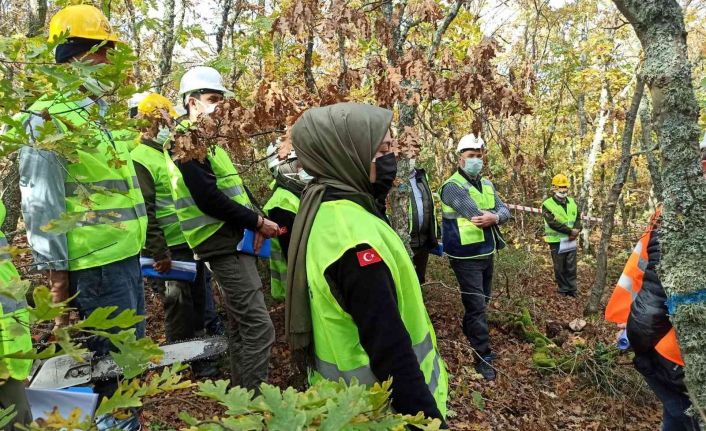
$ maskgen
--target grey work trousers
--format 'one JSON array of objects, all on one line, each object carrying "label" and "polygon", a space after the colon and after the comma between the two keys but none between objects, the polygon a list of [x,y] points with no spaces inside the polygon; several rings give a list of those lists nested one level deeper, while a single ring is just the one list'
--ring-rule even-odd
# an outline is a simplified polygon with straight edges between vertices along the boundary
[{"label": "grey work trousers", "polygon": [[576,250],[564,253],[559,253],[559,243],[549,243],[550,247],[555,277],[559,293],[568,294],[575,294],[577,290],[576,279],[577,277]]},{"label": "grey work trousers", "polygon": [[228,254],[208,258],[207,263],[219,285],[225,304],[228,320],[226,327],[229,343],[231,383],[245,388],[259,390],[259,385],[267,380],[271,347],[275,339],[275,331],[266,306],[256,265],[256,259],[252,256],[240,254]]},{"label": "grey work trousers", "polygon": [[10,378],[6,381],[0,383],[0,408],[5,409],[12,405],[16,406],[15,407],[16,416],[6,426],[2,428],[2,431],[11,431],[15,430],[15,424],[29,425],[32,421],[32,417],[25,390],[25,384],[21,381]]},{"label": "grey work trousers", "polygon": [[[204,319],[206,296],[206,283],[205,266],[203,262],[196,262],[197,266],[196,280],[192,282],[170,280],[165,283],[165,296],[164,301],[166,337],[169,342],[173,342],[191,339],[204,334]],[[173,259],[183,261],[193,261],[193,253],[181,253],[173,253]]]}]

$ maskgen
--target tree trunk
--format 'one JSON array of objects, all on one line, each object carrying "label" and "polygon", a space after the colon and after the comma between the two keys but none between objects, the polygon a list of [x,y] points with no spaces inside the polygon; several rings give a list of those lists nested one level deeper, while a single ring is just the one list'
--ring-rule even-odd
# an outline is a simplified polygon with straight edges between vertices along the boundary
[{"label": "tree trunk", "polygon": [[164,36],[162,40],[161,53],[158,70],[158,75],[155,81],[155,91],[161,94],[163,85],[167,80],[167,78],[171,71],[173,51],[176,37],[175,32],[176,6],[176,0],[165,0],[164,5],[164,13],[162,21]]},{"label": "tree trunk", "polygon": [[[600,94],[599,104],[600,110],[594,134],[587,161],[579,200],[587,216],[591,218],[593,211],[593,201],[594,197],[593,176],[594,170],[603,140],[605,127],[610,114],[608,81],[606,79]],[[585,223],[581,236],[584,247],[587,251],[590,246],[589,242],[590,226],[590,222]]]},{"label": "tree trunk", "polygon": [[30,0],[27,2],[28,8],[29,21],[28,26],[27,37],[33,37],[39,35],[43,30],[45,24],[47,12],[47,0]]},{"label": "tree trunk", "polygon": [[225,35],[228,29],[230,11],[232,7],[233,0],[224,0],[223,3],[221,17],[221,21],[217,29],[216,34],[216,51],[219,55],[223,49],[224,45],[223,43]]},{"label": "tree trunk", "polygon": [[642,107],[640,111],[641,137],[641,151],[644,152],[647,162],[648,171],[652,182],[652,191],[656,200],[662,202],[663,195],[659,162],[656,158],[653,146],[651,121],[650,118],[650,106],[649,99],[644,99]]},{"label": "tree trunk", "polygon": [[[409,186],[409,176],[411,172],[411,168],[408,157],[401,157],[398,162],[397,177],[396,181],[398,185],[391,189],[389,196],[391,210],[390,223],[400,237],[411,256],[409,226],[409,220],[408,216],[411,190]],[[458,14],[464,2],[460,0],[456,0],[449,8],[443,20],[435,33],[432,43],[427,52],[427,61],[432,65],[439,47],[445,33]],[[406,20],[400,17],[398,26],[393,26],[393,35],[394,45],[397,49],[388,51],[388,62],[392,65],[396,65],[398,59],[402,57],[402,47],[410,29],[409,24],[402,24]],[[417,105],[412,105],[405,102],[398,103],[399,110],[398,133],[403,133],[406,127],[413,127],[417,113]],[[417,83],[404,80],[400,85],[405,89],[408,101],[417,88]],[[392,22],[392,14],[387,14],[387,19]]]},{"label": "tree trunk", "polygon": [[313,29],[311,29],[308,36],[304,59],[304,73],[305,81],[307,89],[310,93],[314,95],[318,94],[318,92],[312,68],[313,66],[313,51],[315,39],[315,34]]},{"label": "tree trunk", "polygon": [[703,260],[706,254],[706,183],[701,173],[697,146],[700,135],[697,123],[699,111],[692,84],[691,67],[687,54],[686,32],[681,8],[675,0],[612,0],[632,25],[644,50],[644,76],[652,97],[653,122],[663,157],[662,183],[664,200],[661,230],[662,259],[659,269],[661,281],[670,299],[678,304],[669,312],[676,329],[685,361],[685,382],[697,411],[703,413],[706,402],[706,306],[704,302],[706,270]]},{"label": "tree trunk", "polygon": [[141,66],[142,52],[142,46],[135,8],[132,0],[125,0],[125,3],[128,14],[130,30],[132,34],[131,45],[134,51],[135,56],[137,59],[133,66],[136,83],[141,86],[144,82]]},{"label": "tree trunk", "polygon": [[625,126],[622,134],[621,153],[621,161],[615,176],[605,208],[603,215],[603,225],[600,242],[597,252],[597,263],[596,274],[588,302],[584,310],[585,314],[596,314],[602,298],[607,276],[608,251],[614,225],[617,204],[631,164],[632,156],[631,151],[634,127],[644,90],[644,81],[639,75],[629,110],[626,115]]}]

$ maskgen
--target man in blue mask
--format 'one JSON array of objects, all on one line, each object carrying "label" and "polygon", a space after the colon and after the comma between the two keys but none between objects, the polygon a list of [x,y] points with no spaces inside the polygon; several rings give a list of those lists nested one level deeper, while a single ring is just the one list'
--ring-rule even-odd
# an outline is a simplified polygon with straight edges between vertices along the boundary
[{"label": "man in blue mask", "polygon": [[456,149],[459,156],[458,169],[441,187],[442,212],[442,231],[444,251],[449,258],[462,292],[462,300],[465,310],[462,325],[463,330],[476,354],[476,370],[487,380],[493,380],[496,374],[492,364],[494,356],[491,351],[486,313],[486,306],[490,299],[494,259],[494,253],[506,245],[497,226],[510,219],[509,210],[499,197],[491,181],[481,175],[485,155],[484,140],[471,134],[462,137]]}]

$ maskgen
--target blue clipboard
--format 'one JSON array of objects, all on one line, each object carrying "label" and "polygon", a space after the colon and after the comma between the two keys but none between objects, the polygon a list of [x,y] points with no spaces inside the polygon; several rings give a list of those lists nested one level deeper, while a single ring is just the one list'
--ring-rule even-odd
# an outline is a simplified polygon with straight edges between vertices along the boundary
[{"label": "blue clipboard", "polygon": [[197,273],[196,262],[176,261],[172,261],[172,266],[170,270],[163,273],[156,271],[153,266],[154,262],[153,258],[140,257],[140,261],[143,277],[170,280],[193,282],[196,280]]},{"label": "blue clipboard", "polygon": [[246,254],[263,258],[270,258],[271,254],[271,243],[270,239],[265,239],[262,244],[262,245],[258,254],[255,254],[254,249],[255,232],[251,230],[247,229],[244,232],[244,237],[238,244],[236,248],[238,252]]}]

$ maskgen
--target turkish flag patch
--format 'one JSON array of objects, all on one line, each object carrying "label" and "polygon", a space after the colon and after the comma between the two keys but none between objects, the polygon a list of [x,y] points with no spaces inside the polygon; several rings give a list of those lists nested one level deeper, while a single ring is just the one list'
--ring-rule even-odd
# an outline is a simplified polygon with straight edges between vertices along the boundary
[{"label": "turkish flag patch", "polygon": [[383,261],[380,256],[374,249],[370,248],[362,251],[357,252],[357,256],[360,267],[364,267],[376,263]]}]

